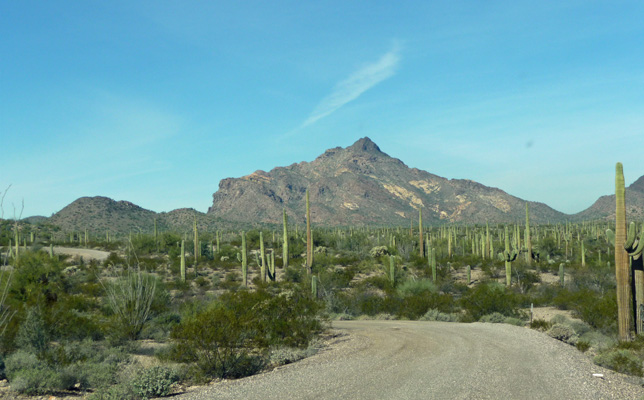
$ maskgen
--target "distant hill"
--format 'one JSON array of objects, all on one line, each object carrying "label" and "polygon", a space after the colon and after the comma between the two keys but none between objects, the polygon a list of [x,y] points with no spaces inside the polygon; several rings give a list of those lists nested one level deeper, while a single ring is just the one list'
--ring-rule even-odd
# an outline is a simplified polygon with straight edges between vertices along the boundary
[{"label": "distant hill", "polygon": [[208,230],[212,232],[218,229],[244,228],[251,225],[234,226],[230,223],[190,208],[185,208],[159,213],[142,208],[128,201],[116,201],[107,197],[97,196],[79,198],[49,218],[38,219],[38,223],[46,223],[60,227],[62,231],[66,232],[87,230],[96,233],[102,233],[108,231],[115,233],[142,232],[147,233],[153,232],[155,218],[159,232],[169,230],[183,232],[192,231],[195,217],[197,218],[198,230]]},{"label": "distant hill", "polygon": [[64,231],[75,231],[87,229],[93,232],[130,232],[147,231],[154,226],[154,220],[157,214],[153,211],[147,210],[127,201],[115,201],[106,197],[96,196],[98,197],[81,197],[50,217],[48,222],[59,227]]},{"label": "distant hill", "polygon": [[[591,220],[615,220],[615,194],[609,195],[601,196],[596,202],[587,209],[579,213],[572,215],[571,219],[576,221]],[[629,221],[634,220],[640,220],[644,219],[644,176],[642,176],[626,188],[625,198],[627,218]]]},{"label": "distant hill", "polygon": [[[310,190],[312,222],[324,226],[408,226],[411,221],[417,221],[419,208],[423,209],[424,224],[462,223],[469,224],[524,222],[526,201],[498,189],[465,179],[447,179],[422,170],[408,167],[400,160],[384,153],[373,141],[365,137],[346,148],[337,147],[328,150],[311,162],[302,162],[283,167],[277,167],[268,172],[259,170],[244,177],[223,179],[213,197],[213,203],[206,214],[190,208],[183,208],[158,214],[127,201],[116,201],[106,197],[81,197],[50,217],[29,217],[29,223],[46,223],[58,226],[64,231],[80,231],[87,229],[93,232],[152,232],[156,218],[159,230],[191,231],[196,216],[199,230],[245,229],[262,224],[282,224],[282,209],[286,208],[291,223],[305,223],[305,191]],[[589,209],[573,215],[566,215],[538,202],[529,202],[531,221],[535,223],[555,223],[568,220],[572,221],[614,219],[615,209],[614,195],[601,196]],[[644,219],[644,175],[626,189],[627,214],[629,219]]]},{"label": "distant hill", "polygon": [[[312,219],[314,223],[331,226],[356,225],[407,225],[418,217],[418,209],[423,208],[424,224],[455,223],[516,222],[525,220],[525,201],[496,188],[489,187],[470,180],[453,179],[449,180],[428,172],[406,166],[403,162],[384,153],[373,141],[365,137],[345,149],[339,147],[328,150],[311,162],[302,162],[285,167],[277,167],[269,172],[257,171],[250,175],[239,178],[229,178],[221,181],[217,192],[213,194],[213,205],[208,209],[208,214],[234,221],[245,222],[281,223],[282,209],[286,209],[291,218],[301,223],[305,221],[305,191],[309,189]],[[566,216],[542,203],[530,202],[530,212],[532,221],[539,223],[563,221]]]}]

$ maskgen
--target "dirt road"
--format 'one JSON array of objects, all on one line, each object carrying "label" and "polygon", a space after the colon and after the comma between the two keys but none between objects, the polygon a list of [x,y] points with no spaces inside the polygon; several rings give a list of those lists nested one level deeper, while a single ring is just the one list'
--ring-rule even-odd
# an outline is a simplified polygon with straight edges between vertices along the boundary
[{"label": "dirt road", "polygon": [[[332,324],[337,331],[345,334],[329,349],[315,356],[267,373],[239,380],[220,382],[209,387],[196,389],[177,397],[183,399],[521,399],[644,399],[644,390],[636,378],[625,377],[594,365],[589,359],[572,347],[532,330],[504,324],[465,324],[410,321],[340,321]],[[593,377],[593,373],[604,374],[603,378]]]},{"label": "dirt road", "polygon": [[109,256],[109,252],[97,250],[79,248],[57,247],[53,247],[54,254],[62,254],[74,256],[78,256],[83,257],[83,259],[87,261],[92,259],[96,259],[98,261],[104,261]]}]

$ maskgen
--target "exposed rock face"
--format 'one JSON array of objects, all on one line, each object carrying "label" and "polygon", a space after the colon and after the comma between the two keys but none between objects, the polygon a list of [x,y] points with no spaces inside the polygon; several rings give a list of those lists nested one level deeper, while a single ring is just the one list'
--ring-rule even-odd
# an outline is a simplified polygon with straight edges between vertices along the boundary
[{"label": "exposed rock face", "polygon": [[[328,150],[311,162],[303,162],[285,167],[277,167],[269,172],[257,171],[241,178],[230,178],[220,181],[219,189],[213,196],[213,204],[207,213],[230,221],[262,223],[281,223],[283,207],[294,221],[304,222],[305,192],[309,188],[312,221],[318,224],[334,226],[351,225],[406,225],[418,217],[418,208],[423,207],[424,223],[456,222],[472,223],[524,221],[525,215],[525,202],[498,189],[485,186],[469,180],[449,180],[418,169],[408,167],[401,161],[382,152],[374,142],[365,137],[345,149],[339,147]],[[530,202],[531,220],[542,223],[562,221],[565,215],[541,203]]]}]

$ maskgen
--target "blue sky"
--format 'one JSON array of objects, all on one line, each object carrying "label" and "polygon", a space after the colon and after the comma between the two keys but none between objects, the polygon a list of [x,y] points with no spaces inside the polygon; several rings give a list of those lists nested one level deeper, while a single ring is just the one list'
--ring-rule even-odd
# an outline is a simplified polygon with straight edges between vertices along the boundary
[{"label": "blue sky", "polygon": [[468,178],[528,200],[544,202],[558,210],[572,214],[588,207],[600,196],[614,192],[614,164],[622,161],[628,185],[644,172],[644,1],[400,1],[308,1],[126,1],[5,1],[0,7],[0,130],[3,152],[0,191],[11,185],[4,201],[4,217],[12,217],[24,200],[23,216],[52,214],[79,197],[101,195],[128,201],[158,212],[189,206],[205,212],[221,179],[311,160],[328,148],[349,145],[367,135],[384,151],[411,166],[448,178]]}]

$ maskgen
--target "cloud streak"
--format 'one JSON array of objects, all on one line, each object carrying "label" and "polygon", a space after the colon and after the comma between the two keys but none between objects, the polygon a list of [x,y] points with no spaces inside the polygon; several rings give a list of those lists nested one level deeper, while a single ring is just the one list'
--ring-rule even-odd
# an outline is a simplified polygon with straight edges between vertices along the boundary
[{"label": "cloud streak", "polygon": [[397,46],[385,54],[377,61],[363,67],[352,74],[346,79],[338,83],[330,94],[323,98],[310,115],[303,123],[300,128],[306,127],[331,114],[346,104],[354,100],[366,91],[381,82],[394,75],[400,60],[399,51]]}]

